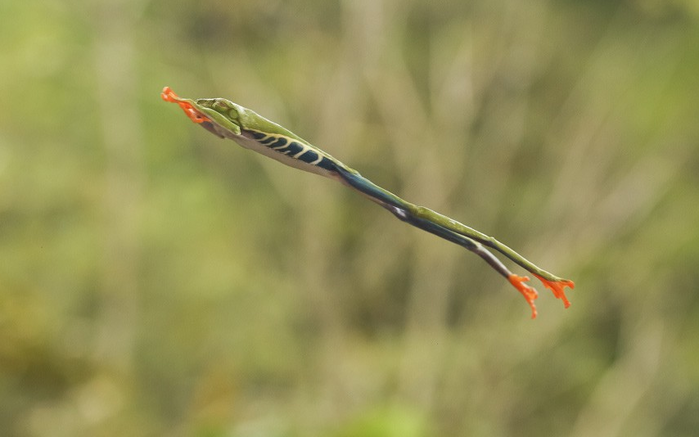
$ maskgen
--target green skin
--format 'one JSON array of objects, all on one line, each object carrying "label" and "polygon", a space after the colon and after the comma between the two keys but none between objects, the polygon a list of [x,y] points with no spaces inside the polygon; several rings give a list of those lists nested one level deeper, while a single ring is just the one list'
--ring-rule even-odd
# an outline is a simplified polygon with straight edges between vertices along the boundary
[{"label": "green skin", "polygon": [[[461,246],[478,255],[522,292],[532,307],[534,318],[536,313],[533,303],[537,292],[523,284],[516,285],[512,279],[529,280],[515,276],[486,247],[496,250],[526,270],[534,274],[568,306],[568,302],[562,292],[564,286],[574,287],[572,281],[560,278],[540,268],[509,247],[494,238],[425,207],[415,205],[376,185],[358,172],[279,125],[250,110],[228,100],[220,98],[191,100],[177,97],[167,87],[163,94],[164,99],[177,103],[187,112],[191,119],[221,138],[230,138],[242,146],[256,151],[290,166],[339,181],[377,203],[403,221]],[[560,289],[560,296],[554,288]],[[293,143],[293,150],[288,147]]]}]

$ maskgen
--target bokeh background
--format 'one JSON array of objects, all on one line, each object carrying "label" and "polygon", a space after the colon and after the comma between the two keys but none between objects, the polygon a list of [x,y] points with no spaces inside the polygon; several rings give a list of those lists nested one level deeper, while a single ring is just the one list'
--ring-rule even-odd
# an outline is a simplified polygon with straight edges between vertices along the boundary
[{"label": "bokeh background", "polygon": [[[262,0],[175,2],[160,0],[1,0],[0,7],[0,431],[3,436],[280,436],[383,437],[458,436],[695,436],[699,428],[699,2],[695,0],[574,1]],[[500,239],[545,268],[577,282],[568,311],[540,285],[539,318],[532,322],[526,301],[479,258],[458,247],[409,226],[337,183],[286,167],[206,133],[158,95],[165,84],[184,97],[227,97],[283,124],[397,194],[451,216]]]}]

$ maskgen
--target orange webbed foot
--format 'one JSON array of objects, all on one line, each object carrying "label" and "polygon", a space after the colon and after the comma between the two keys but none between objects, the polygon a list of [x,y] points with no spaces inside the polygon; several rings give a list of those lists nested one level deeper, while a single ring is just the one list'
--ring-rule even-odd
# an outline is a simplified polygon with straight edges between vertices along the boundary
[{"label": "orange webbed foot", "polygon": [[565,294],[565,286],[573,289],[575,285],[573,281],[567,280],[550,281],[545,279],[538,275],[534,274],[543,284],[544,286],[552,291],[555,297],[562,300],[566,309],[571,305]]},{"label": "orange webbed foot", "polygon": [[177,103],[183,110],[190,119],[195,123],[211,122],[207,117],[206,117],[200,113],[188,102],[183,101],[170,89],[172,88],[166,86],[161,93],[161,97],[168,102]]},{"label": "orange webbed foot", "polygon": [[525,299],[529,304],[531,308],[532,312],[532,319],[535,319],[537,316],[537,310],[535,305],[534,300],[538,298],[538,294],[536,290],[525,283],[531,279],[526,276],[523,277],[513,274],[508,277],[509,282],[523,295]]},{"label": "orange webbed foot", "polygon": [[177,102],[179,98],[171,89],[170,87],[166,86],[161,93],[161,98],[166,101],[169,102]]}]

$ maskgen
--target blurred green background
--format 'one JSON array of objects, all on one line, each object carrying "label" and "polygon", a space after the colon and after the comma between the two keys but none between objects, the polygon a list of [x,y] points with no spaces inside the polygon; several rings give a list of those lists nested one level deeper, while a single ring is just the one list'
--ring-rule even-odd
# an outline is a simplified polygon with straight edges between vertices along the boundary
[{"label": "blurred green background", "polygon": [[[699,425],[699,1],[449,0],[247,0],[202,2],[3,0],[0,4],[0,425],[2,436],[256,436],[407,437],[432,436],[691,436]],[[479,258],[454,245],[410,227],[339,184],[286,167],[206,133],[158,95],[165,84],[184,97],[226,97],[279,122],[406,199],[428,206],[496,237],[550,271],[576,281],[569,310],[539,286],[539,318],[532,322],[526,301]]]}]

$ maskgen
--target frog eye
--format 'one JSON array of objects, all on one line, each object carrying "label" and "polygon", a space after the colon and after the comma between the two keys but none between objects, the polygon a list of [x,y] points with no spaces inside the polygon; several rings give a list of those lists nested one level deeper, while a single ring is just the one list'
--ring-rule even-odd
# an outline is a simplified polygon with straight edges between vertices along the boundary
[{"label": "frog eye", "polygon": [[228,111],[229,117],[233,120],[238,120],[239,118],[239,113],[236,108],[231,108],[229,112]]},{"label": "frog eye", "polygon": [[215,100],[212,106],[213,109],[222,112],[226,112],[226,111],[231,108],[229,106],[224,99],[215,99]]}]

